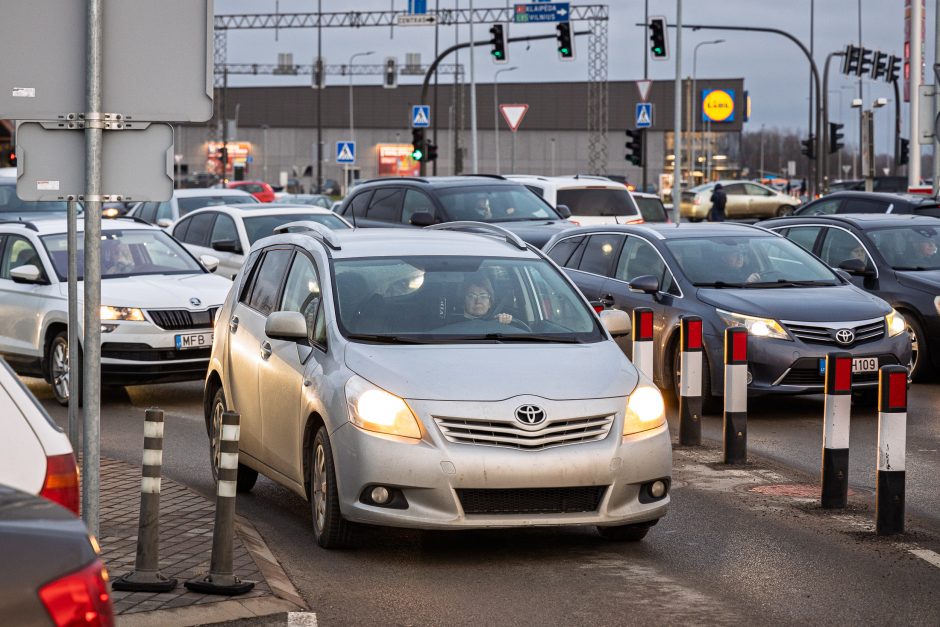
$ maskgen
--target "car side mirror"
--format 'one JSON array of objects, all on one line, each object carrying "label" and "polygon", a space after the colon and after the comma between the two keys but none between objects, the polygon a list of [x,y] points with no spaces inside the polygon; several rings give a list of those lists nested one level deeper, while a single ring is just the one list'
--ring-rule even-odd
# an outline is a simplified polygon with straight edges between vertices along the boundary
[{"label": "car side mirror", "polygon": [[217,240],[212,242],[211,248],[216,251],[236,254],[240,254],[243,252],[240,243],[236,240]]},{"label": "car side mirror", "polygon": [[211,273],[215,272],[219,266],[220,260],[214,256],[208,255],[200,255],[199,260],[204,267]]},{"label": "car side mirror", "polygon": [[657,277],[650,275],[644,275],[635,278],[628,283],[631,290],[650,294],[657,294],[660,290],[660,283]]},{"label": "car side mirror", "polygon": [[556,211],[558,212],[562,219],[567,219],[571,217],[572,213],[569,207],[566,205],[561,204],[556,206]]},{"label": "car side mirror", "polygon": [[41,270],[36,265],[30,264],[26,264],[13,269],[10,272],[11,279],[16,283],[25,284],[36,284],[43,283]]},{"label": "car side mirror", "polygon": [[438,223],[439,222],[430,212],[415,212],[410,219],[410,223],[415,226],[422,227],[430,226]]},{"label": "car side mirror", "polygon": [[621,337],[630,334],[631,330],[631,322],[630,317],[626,312],[615,309],[607,309],[599,313],[600,322],[612,337]]},{"label": "car side mirror", "polygon": [[171,226],[172,226],[173,222],[172,220],[165,218],[161,218],[156,221],[156,225],[162,228],[167,228]]},{"label": "car side mirror", "polygon": [[306,320],[303,314],[293,311],[281,311],[275,312],[268,316],[265,325],[265,335],[271,339],[294,341],[307,339],[308,335],[307,324]]},{"label": "car side mirror", "polygon": [[851,275],[867,277],[868,276],[874,276],[874,270],[868,268],[866,262],[854,258],[845,260],[839,263],[838,268],[847,272]]}]

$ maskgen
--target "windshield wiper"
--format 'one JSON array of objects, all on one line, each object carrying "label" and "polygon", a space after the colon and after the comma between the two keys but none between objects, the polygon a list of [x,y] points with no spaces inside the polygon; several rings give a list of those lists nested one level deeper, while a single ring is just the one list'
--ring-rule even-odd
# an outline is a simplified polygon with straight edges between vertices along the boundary
[{"label": "windshield wiper", "polygon": [[715,281],[717,282],[705,283],[693,283],[693,286],[698,287],[719,288],[717,289],[726,288],[744,288],[754,284],[738,283],[733,282]]},{"label": "windshield wiper", "polygon": [[355,333],[346,335],[349,340],[356,340],[386,344],[426,344],[430,342],[413,338],[405,338],[398,336],[390,335],[368,334],[358,334]]},{"label": "windshield wiper", "polygon": [[779,279],[775,281],[759,282],[749,283],[748,286],[769,287],[795,287],[818,286],[832,286],[836,285],[832,281],[824,280],[799,280]]},{"label": "windshield wiper", "polygon": [[545,343],[581,343],[581,341],[573,337],[549,335],[531,334],[516,334],[490,333],[483,336],[487,339],[493,339],[502,342],[522,342]]}]

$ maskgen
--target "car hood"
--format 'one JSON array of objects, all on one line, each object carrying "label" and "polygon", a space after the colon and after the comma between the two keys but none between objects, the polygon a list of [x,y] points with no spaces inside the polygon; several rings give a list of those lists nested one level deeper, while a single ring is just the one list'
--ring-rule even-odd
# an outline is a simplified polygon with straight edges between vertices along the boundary
[{"label": "car hood", "polygon": [[705,303],[727,311],[782,320],[813,322],[843,322],[869,319],[884,316],[892,310],[886,302],[851,285],[828,287],[745,289],[699,289],[698,298]]},{"label": "car hood", "polygon": [[[121,307],[154,308],[181,308],[193,310],[199,310],[222,305],[232,285],[232,281],[219,275],[202,273],[182,275],[152,275],[105,279],[101,280],[101,304]],[[62,282],[59,287],[63,296],[67,296],[67,283]],[[78,300],[82,300],[82,289],[80,284]],[[201,304],[195,305],[190,299],[198,299]]]},{"label": "car hood", "polygon": [[638,383],[638,373],[612,340],[586,344],[547,344],[412,345],[404,346],[349,343],[345,355],[346,364],[354,372],[375,385],[406,399],[456,401],[498,401],[524,394],[555,400],[606,398],[628,395]]},{"label": "car hood", "polygon": [[555,234],[568,229],[577,228],[575,224],[566,220],[551,220],[547,219],[536,221],[519,221],[499,222],[495,224],[512,232],[528,243],[540,248]]},{"label": "car hood", "polygon": [[930,271],[896,271],[896,275],[900,284],[905,286],[928,291],[933,292],[940,288],[940,270],[932,270]]}]

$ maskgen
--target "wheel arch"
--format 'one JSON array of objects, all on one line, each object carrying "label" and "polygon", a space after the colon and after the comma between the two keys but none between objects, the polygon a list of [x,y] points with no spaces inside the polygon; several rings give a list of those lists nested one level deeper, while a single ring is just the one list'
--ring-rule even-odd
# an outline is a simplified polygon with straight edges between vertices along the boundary
[{"label": "wheel arch", "polygon": [[311,497],[311,475],[310,460],[314,439],[320,427],[325,426],[325,422],[319,413],[313,412],[308,417],[305,423],[302,440],[302,466],[304,490],[306,497],[309,501]]},{"label": "wheel arch", "polygon": [[49,358],[48,360],[49,349],[53,339],[62,331],[68,331],[68,327],[67,323],[57,320],[52,320],[46,327],[42,336],[41,369],[46,381],[50,383]]}]

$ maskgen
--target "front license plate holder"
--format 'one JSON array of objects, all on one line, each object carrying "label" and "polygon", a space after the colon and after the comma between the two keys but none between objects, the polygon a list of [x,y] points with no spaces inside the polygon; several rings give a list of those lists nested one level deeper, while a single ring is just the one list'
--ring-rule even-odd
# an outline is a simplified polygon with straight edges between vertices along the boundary
[{"label": "front license plate holder", "polygon": [[175,337],[175,346],[177,350],[181,351],[193,349],[208,348],[212,347],[213,337],[213,332],[203,332],[200,333],[177,334]]}]

